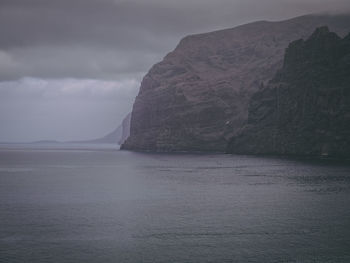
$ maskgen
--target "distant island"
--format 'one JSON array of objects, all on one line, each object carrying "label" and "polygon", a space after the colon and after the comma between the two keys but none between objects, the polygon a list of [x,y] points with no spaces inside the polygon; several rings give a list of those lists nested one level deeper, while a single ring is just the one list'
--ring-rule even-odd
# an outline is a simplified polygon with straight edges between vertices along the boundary
[{"label": "distant island", "polygon": [[64,141],[52,140],[41,140],[30,142],[19,142],[13,143],[1,142],[0,144],[114,144],[119,145],[123,144],[129,135],[130,133],[130,125],[131,113],[128,113],[124,118],[117,128],[111,132],[99,138],[87,140]]}]

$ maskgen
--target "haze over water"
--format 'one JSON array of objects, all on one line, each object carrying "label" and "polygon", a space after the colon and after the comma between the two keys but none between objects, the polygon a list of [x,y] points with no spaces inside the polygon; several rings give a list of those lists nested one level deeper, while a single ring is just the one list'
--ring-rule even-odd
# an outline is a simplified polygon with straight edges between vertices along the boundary
[{"label": "haze over water", "polygon": [[7,262],[153,262],[350,262],[350,166],[326,161],[299,160],[283,158],[200,154],[147,154],[127,152],[110,149],[33,149],[0,149],[0,262]]}]

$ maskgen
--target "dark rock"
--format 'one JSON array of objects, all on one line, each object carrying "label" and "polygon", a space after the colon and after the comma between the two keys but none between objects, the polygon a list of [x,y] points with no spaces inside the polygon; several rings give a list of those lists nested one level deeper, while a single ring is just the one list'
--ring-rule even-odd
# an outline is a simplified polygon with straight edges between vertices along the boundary
[{"label": "dark rock", "polygon": [[342,39],[335,34],[329,31],[327,27],[320,27],[306,41],[298,40],[291,43],[286,51],[283,67],[268,84],[252,96],[249,106],[248,123],[238,136],[233,137],[228,147],[228,152],[244,154],[282,154],[305,155],[322,155],[342,157],[350,157],[350,42],[348,36]]},{"label": "dark rock", "polygon": [[305,37],[311,34],[316,27],[326,24],[337,33],[344,35],[350,30],[350,16],[320,16],[308,15],[281,22],[272,22],[260,21],[229,29],[203,34],[189,36],[182,39],[174,51],[170,53],[159,63],[153,66],[143,80],[132,110],[130,138],[123,144],[122,149],[157,151],[225,151],[229,139],[238,134],[246,123],[248,118],[248,102],[252,95],[257,91],[262,83],[267,83],[282,65],[284,50],[292,40]]}]

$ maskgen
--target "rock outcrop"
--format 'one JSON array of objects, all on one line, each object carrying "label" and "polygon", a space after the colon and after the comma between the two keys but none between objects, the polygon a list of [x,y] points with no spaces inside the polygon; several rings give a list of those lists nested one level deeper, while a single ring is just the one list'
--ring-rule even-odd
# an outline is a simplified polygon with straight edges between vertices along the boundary
[{"label": "rock outcrop", "polygon": [[350,28],[350,16],[325,16],[308,15],[280,22],[268,22],[264,21],[256,22],[229,29],[203,34],[189,36],[182,39],[174,51],[170,53],[159,63],[153,66],[143,80],[137,97],[133,106],[131,121],[130,136],[122,146],[122,149],[155,151],[211,151],[224,152],[230,138],[240,133],[248,118],[248,102],[252,95],[257,91],[262,83],[267,83],[281,66],[285,49],[291,41],[309,36],[316,27],[323,25],[327,25],[336,32],[343,36]]},{"label": "rock outcrop", "polygon": [[227,148],[229,153],[250,154],[324,155],[339,157],[350,157],[350,33],[343,40],[336,34],[329,31],[327,27],[320,27],[305,41],[301,39],[291,43],[286,50],[283,67],[268,84],[253,95],[249,105],[248,125],[242,130],[240,135],[234,137]]}]

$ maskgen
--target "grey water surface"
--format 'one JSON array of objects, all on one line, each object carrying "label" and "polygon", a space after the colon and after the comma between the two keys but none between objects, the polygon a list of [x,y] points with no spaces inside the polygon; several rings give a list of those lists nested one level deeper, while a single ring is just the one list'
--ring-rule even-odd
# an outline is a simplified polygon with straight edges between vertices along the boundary
[{"label": "grey water surface", "polygon": [[238,156],[214,154],[151,154],[120,151],[113,148],[94,148],[68,149],[7,147],[0,150],[0,262],[12,263],[71,262],[128,262],[132,263],[147,262],[350,262],[350,166],[344,163],[271,157]]}]

